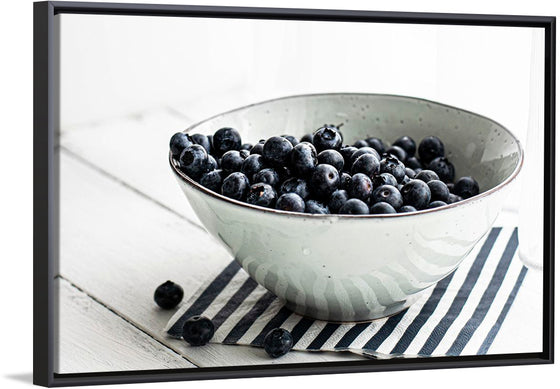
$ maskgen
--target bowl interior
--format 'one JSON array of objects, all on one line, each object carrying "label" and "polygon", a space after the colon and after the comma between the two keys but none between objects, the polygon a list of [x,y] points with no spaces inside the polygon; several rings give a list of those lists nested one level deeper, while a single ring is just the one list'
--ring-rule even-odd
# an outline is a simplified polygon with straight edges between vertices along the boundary
[{"label": "bowl interior", "polygon": [[193,133],[212,134],[221,127],[234,127],[241,133],[244,143],[256,143],[273,135],[288,134],[300,137],[315,130],[324,124],[343,124],[342,131],[345,144],[351,144],[358,140],[373,136],[381,138],[385,143],[391,143],[402,135],[411,136],[418,144],[422,138],[432,135],[439,137],[445,145],[446,154],[455,166],[457,178],[468,175],[473,176],[479,183],[481,192],[491,189],[503,182],[514,172],[521,159],[520,146],[514,136],[501,125],[489,119],[473,113],[438,103],[416,98],[388,95],[366,94],[345,94],[304,95],[282,98],[252,105],[221,114],[190,127],[187,131]]}]

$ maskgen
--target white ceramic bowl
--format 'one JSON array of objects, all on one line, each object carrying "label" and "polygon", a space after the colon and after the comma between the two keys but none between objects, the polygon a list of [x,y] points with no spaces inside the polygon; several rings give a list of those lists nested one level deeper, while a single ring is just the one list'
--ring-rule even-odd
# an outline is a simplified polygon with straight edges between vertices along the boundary
[{"label": "white ceramic bowl", "polygon": [[172,169],[191,205],[208,232],[223,244],[253,279],[283,300],[291,310],[313,318],[334,321],[364,321],[395,314],[411,305],[421,292],[454,271],[479,240],[489,231],[499,212],[510,184],[522,166],[522,149],[517,139],[500,124],[476,114],[438,103],[416,98],[390,95],[341,93],[294,96],[258,103],[218,115],[190,127],[186,132],[212,134],[221,127],[234,127],[241,133],[244,142],[256,143],[260,139],[280,134],[290,134],[300,137],[326,123],[343,124],[344,143],[350,144],[373,135],[389,143],[404,135],[409,135],[418,142],[426,136],[436,135],[445,143],[447,157],[455,164],[457,177],[472,175],[479,182],[481,194],[467,200],[435,209],[392,215],[324,215],[298,214],[253,206],[227,198],[203,187],[183,174],[169,156]]}]

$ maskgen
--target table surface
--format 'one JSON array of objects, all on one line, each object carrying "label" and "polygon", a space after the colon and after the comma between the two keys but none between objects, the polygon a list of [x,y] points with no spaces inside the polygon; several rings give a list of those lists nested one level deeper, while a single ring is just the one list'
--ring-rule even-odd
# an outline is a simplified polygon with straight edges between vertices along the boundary
[{"label": "table surface", "polygon": [[[55,372],[66,373],[270,364],[359,360],[364,358],[350,353],[322,353],[292,352],[282,358],[272,360],[259,348],[210,344],[203,347],[189,347],[186,342],[168,338],[163,329],[175,310],[163,311],[153,303],[153,290],[169,278],[181,284],[185,292],[185,299],[199,288],[205,280],[205,274],[214,274],[232,260],[225,250],[207,234],[177,185],[167,162],[168,142],[170,135],[205,117],[229,108],[221,101],[214,101],[211,110],[202,102],[192,101],[180,104],[158,107],[136,114],[61,129],[59,142],[60,160],[60,256],[55,284],[58,304],[57,309],[56,353]],[[505,349],[512,339],[526,343],[527,352],[539,351],[542,343],[542,274],[530,270],[509,315],[515,319],[506,321],[489,351],[496,354]],[[516,213],[506,207],[499,220],[501,224],[517,223]],[[535,328],[520,340],[515,318],[519,318],[526,328]]]}]

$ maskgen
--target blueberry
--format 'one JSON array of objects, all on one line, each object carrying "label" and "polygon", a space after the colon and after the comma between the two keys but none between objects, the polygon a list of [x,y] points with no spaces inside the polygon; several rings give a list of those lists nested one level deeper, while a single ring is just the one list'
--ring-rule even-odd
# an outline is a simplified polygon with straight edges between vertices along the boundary
[{"label": "blueberry", "polygon": [[408,205],[404,205],[397,211],[400,213],[416,212],[418,210],[412,206]]},{"label": "blueberry", "polygon": [[246,159],[241,156],[240,151],[234,150],[230,150],[223,154],[221,161],[221,168],[225,173],[227,175],[231,174],[231,173],[240,171],[243,163],[243,161]]},{"label": "blueberry", "polygon": [[154,293],[154,300],[158,306],[164,309],[171,309],[176,307],[180,303],[184,296],[184,292],[181,286],[171,281],[167,281],[157,287]]},{"label": "blueberry", "polygon": [[356,159],[352,165],[351,172],[354,175],[358,173],[363,173],[369,177],[372,178],[379,173],[380,169],[380,163],[376,156],[372,154],[363,154]]},{"label": "blueberry", "polygon": [[221,191],[224,196],[234,199],[244,201],[249,187],[249,180],[243,173],[239,172],[234,172],[227,176],[223,181]]},{"label": "blueberry", "polygon": [[276,209],[285,211],[298,212],[305,212],[305,204],[304,200],[300,196],[295,193],[287,193],[281,195],[278,199],[276,203]]},{"label": "blueberry", "polygon": [[405,165],[413,170],[422,169],[423,167],[421,163],[416,157],[412,156],[413,157],[408,157],[406,161],[405,160]]},{"label": "blueberry", "polygon": [[288,140],[292,145],[292,146],[296,146],[299,142],[300,143],[298,139],[291,135],[282,135],[280,136]]},{"label": "blueberry", "polygon": [[412,206],[418,210],[423,209],[429,204],[431,199],[430,188],[425,182],[418,179],[413,179],[402,187],[401,192],[403,199],[404,204]]},{"label": "blueberry", "polygon": [[382,140],[378,138],[374,137],[369,137],[371,138],[366,139],[366,142],[369,147],[371,147],[377,151],[379,155],[380,155],[386,152],[386,149],[384,144]]},{"label": "blueberry", "polygon": [[268,163],[274,166],[284,166],[288,164],[293,147],[289,140],[282,137],[275,136],[266,140],[263,147],[263,151],[262,155]]},{"label": "blueberry", "polygon": [[449,198],[449,204],[455,203],[463,200],[464,199],[460,196],[456,195],[452,193],[450,193]]},{"label": "blueberry", "polygon": [[288,353],[291,349],[293,345],[293,339],[291,334],[287,330],[280,328],[275,328],[266,334],[263,344],[266,352],[269,356],[273,358],[277,358],[282,356]]},{"label": "blueberry", "polygon": [[344,172],[340,174],[340,184],[339,188],[343,189],[348,190],[351,182],[351,175],[347,173]]},{"label": "blueberry", "polygon": [[304,142],[313,143],[313,135],[312,133],[308,133],[308,134],[303,135],[300,140],[300,142]]},{"label": "blueberry", "polygon": [[184,149],[190,146],[194,143],[188,134],[180,132],[178,132],[171,137],[169,146],[171,151],[172,156],[177,159],[180,156]]},{"label": "blueberry", "polygon": [[392,155],[399,159],[402,163],[406,160],[407,156],[407,154],[405,150],[398,146],[394,145],[387,149],[387,150],[385,154]]},{"label": "blueberry", "polygon": [[371,196],[371,204],[375,204],[379,202],[384,202],[390,205],[395,209],[399,209],[403,204],[403,199],[400,192],[396,187],[389,185],[382,185],[374,190]]},{"label": "blueberry", "polygon": [[430,189],[431,197],[431,202],[438,201],[442,201],[446,203],[449,201],[449,190],[446,184],[439,180],[430,180],[427,184]]},{"label": "blueberry", "polygon": [[266,163],[264,159],[261,155],[257,154],[252,154],[244,160],[241,167],[241,172],[245,174],[248,177],[252,178],[258,172],[266,167]]},{"label": "blueberry", "polygon": [[306,213],[315,214],[330,214],[329,209],[327,206],[320,202],[316,200],[310,199],[305,202],[305,211]]},{"label": "blueberry", "polygon": [[453,182],[455,177],[455,170],[454,166],[447,158],[443,157],[437,157],[430,162],[427,166],[428,169],[434,171],[439,177],[441,181],[446,182]]},{"label": "blueberry", "polygon": [[426,182],[426,183],[432,180],[440,180],[438,175],[434,172],[430,170],[420,170],[422,171],[418,172],[414,178]]},{"label": "blueberry", "polygon": [[313,144],[318,152],[328,149],[333,149],[338,150],[342,144],[342,139],[339,133],[337,128],[332,126],[323,126],[313,133]]},{"label": "blueberry", "polygon": [[262,140],[251,148],[250,150],[250,154],[257,154],[262,155],[263,152],[264,140]]},{"label": "blueberry", "polygon": [[245,150],[241,149],[243,150],[239,150],[240,155],[243,159],[243,160],[247,158],[248,156],[249,158],[250,152],[249,150]]},{"label": "blueberry", "polygon": [[344,167],[345,162],[343,157],[338,151],[330,149],[321,151],[317,156],[318,164],[327,164],[332,166],[336,168],[340,173]]},{"label": "blueberry", "polygon": [[246,143],[241,145],[240,150],[245,150],[250,151],[253,147],[253,145],[249,143]]},{"label": "blueberry", "polygon": [[316,149],[311,143],[305,142],[301,142],[293,148],[290,157],[290,165],[295,175],[302,177],[306,177],[310,175],[313,171],[318,162]]},{"label": "blueberry", "polygon": [[372,193],[373,189],[373,185],[371,179],[365,174],[361,173],[357,173],[352,176],[350,184],[348,190],[348,195],[352,198],[356,198],[361,200],[367,203]]},{"label": "blueberry", "polygon": [[427,207],[427,209],[430,209],[439,207],[447,205],[448,204],[442,201],[433,201],[432,203],[431,201]]},{"label": "blueberry", "polygon": [[310,191],[307,183],[305,180],[293,177],[283,182],[280,188],[280,193],[283,194],[291,193],[295,193],[305,200],[310,196]]},{"label": "blueberry", "polygon": [[356,159],[365,154],[370,154],[374,155],[379,161],[381,159],[379,153],[374,149],[368,146],[364,147],[362,147],[352,154],[350,161],[351,165],[350,166],[356,161]]},{"label": "blueberry", "polygon": [[290,169],[291,168],[285,167],[287,166],[283,166],[281,167],[276,167],[275,169],[278,174],[281,183],[282,182],[283,182],[290,178],[294,175]]},{"label": "blueberry", "polygon": [[192,139],[195,144],[198,144],[204,147],[206,151],[210,154],[212,151],[212,146],[208,136],[202,134],[196,133],[191,136]]},{"label": "blueberry", "polygon": [[207,137],[210,147],[210,153],[214,153],[213,142],[213,135],[207,135]]},{"label": "blueberry", "polygon": [[[402,136],[393,143],[393,146],[397,146],[404,150],[405,151],[407,155],[412,157],[415,155],[416,149],[416,144],[414,140],[408,136]],[[401,161],[403,161],[404,162],[405,161],[401,159]]]},{"label": "blueberry", "polygon": [[403,179],[405,175],[405,167],[403,163],[396,158],[389,156],[380,161],[380,173],[389,173],[393,175],[397,181],[399,184]]},{"label": "blueberry", "polygon": [[344,170],[350,171],[352,164],[351,156],[355,152],[359,150],[355,147],[351,146],[343,146],[339,151],[342,156],[343,156],[344,160]]},{"label": "blueberry", "polygon": [[181,170],[190,177],[195,180],[198,180],[202,175],[210,170],[208,155],[206,151],[201,145],[194,144],[184,149],[179,159],[179,165]]},{"label": "blueberry", "polygon": [[215,192],[220,192],[222,184],[223,178],[223,170],[213,170],[206,173],[202,176],[200,180],[200,184],[209,189]]},{"label": "blueberry", "polygon": [[418,147],[418,154],[421,160],[424,164],[428,164],[434,159],[438,157],[442,157],[445,155],[444,150],[444,146],[441,140],[434,136],[430,136],[423,139],[420,143]]},{"label": "blueberry", "polygon": [[252,185],[249,190],[247,196],[247,203],[260,206],[267,207],[274,207],[277,199],[277,194],[271,185],[264,183],[260,182]]},{"label": "blueberry", "polygon": [[342,205],[338,212],[340,214],[352,214],[356,215],[363,214],[369,214],[369,210],[367,204],[361,200],[354,198],[352,198]]},{"label": "blueberry", "polygon": [[215,329],[214,325],[212,321],[206,317],[197,315],[191,317],[186,320],[183,326],[183,339],[187,342],[192,346],[202,346],[208,343],[214,335]]},{"label": "blueberry", "polygon": [[338,213],[341,207],[349,200],[349,196],[346,190],[342,189],[341,189],[334,191],[331,195],[328,205],[329,208],[332,213]]},{"label": "blueberry", "polygon": [[479,186],[477,182],[474,178],[470,177],[463,177],[455,182],[454,187],[454,194],[455,194],[465,199],[475,196],[479,194]]},{"label": "blueberry", "polygon": [[266,168],[254,174],[252,182],[255,183],[264,183],[269,185],[275,188],[279,185],[281,181],[278,173],[272,168]]},{"label": "blueberry", "polygon": [[237,130],[230,128],[226,127],[218,130],[214,133],[212,143],[214,150],[215,154],[220,157],[226,152],[230,150],[239,150],[241,146],[241,137]]},{"label": "blueberry", "polygon": [[376,202],[370,209],[370,213],[373,214],[392,214],[396,213],[396,210],[389,204],[385,202]]},{"label": "blueberry", "polygon": [[405,167],[405,175],[410,178],[415,178],[416,174],[416,172],[412,169],[408,167]]},{"label": "blueberry", "polygon": [[318,198],[322,199],[329,198],[332,193],[339,187],[340,183],[340,178],[337,170],[333,166],[325,164],[318,164],[311,175],[310,182],[310,188],[313,194]]},{"label": "blueberry", "polygon": [[210,171],[217,169],[221,166],[220,165],[212,155],[208,155],[208,161],[207,170]]},{"label": "blueberry", "polygon": [[448,187],[450,193],[453,193],[454,189],[454,183],[450,182],[448,182],[447,184],[446,182],[446,186]]},{"label": "blueberry", "polygon": [[367,140],[358,140],[353,144],[353,148],[354,147],[358,149],[364,147],[369,147],[369,144],[365,141]]},{"label": "blueberry", "polygon": [[373,177],[372,181],[374,189],[375,188],[376,188],[383,185],[391,185],[397,187],[398,184],[396,179],[392,174],[388,173],[382,173]]}]

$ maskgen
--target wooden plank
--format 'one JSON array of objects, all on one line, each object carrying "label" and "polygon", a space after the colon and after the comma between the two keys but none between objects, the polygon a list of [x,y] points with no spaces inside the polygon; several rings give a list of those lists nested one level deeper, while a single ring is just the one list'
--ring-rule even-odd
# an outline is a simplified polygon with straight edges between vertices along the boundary
[{"label": "wooden plank", "polygon": [[216,366],[316,362],[354,360],[363,358],[352,354],[294,352],[277,360],[270,360],[261,349],[213,344],[198,348],[190,347],[183,341],[168,338],[162,330],[174,312],[157,309],[152,299],[154,289],[168,278],[182,285],[187,297],[195,292],[205,280],[207,274],[215,274],[231,260],[229,254],[212,240],[205,232],[133,191],[75,159],[62,150],[61,155],[60,226],[61,236],[60,240],[61,250],[60,271],[62,275],[155,338],[184,355],[197,366]]},{"label": "wooden plank", "polygon": [[123,370],[189,368],[196,367],[180,355],[149,336],[121,318],[64,279],[56,278],[55,283],[58,301],[57,365],[54,370],[59,373],[104,372]]},{"label": "wooden plank", "polygon": [[63,130],[60,139],[61,146],[110,175],[120,180],[149,197],[200,225],[199,221],[180,189],[172,173],[167,160],[170,138],[174,133],[183,130],[193,122],[187,118],[173,113],[167,109],[162,108],[148,111],[143,114],[133,115],[99,123],[93,123],[87,126]]}]

